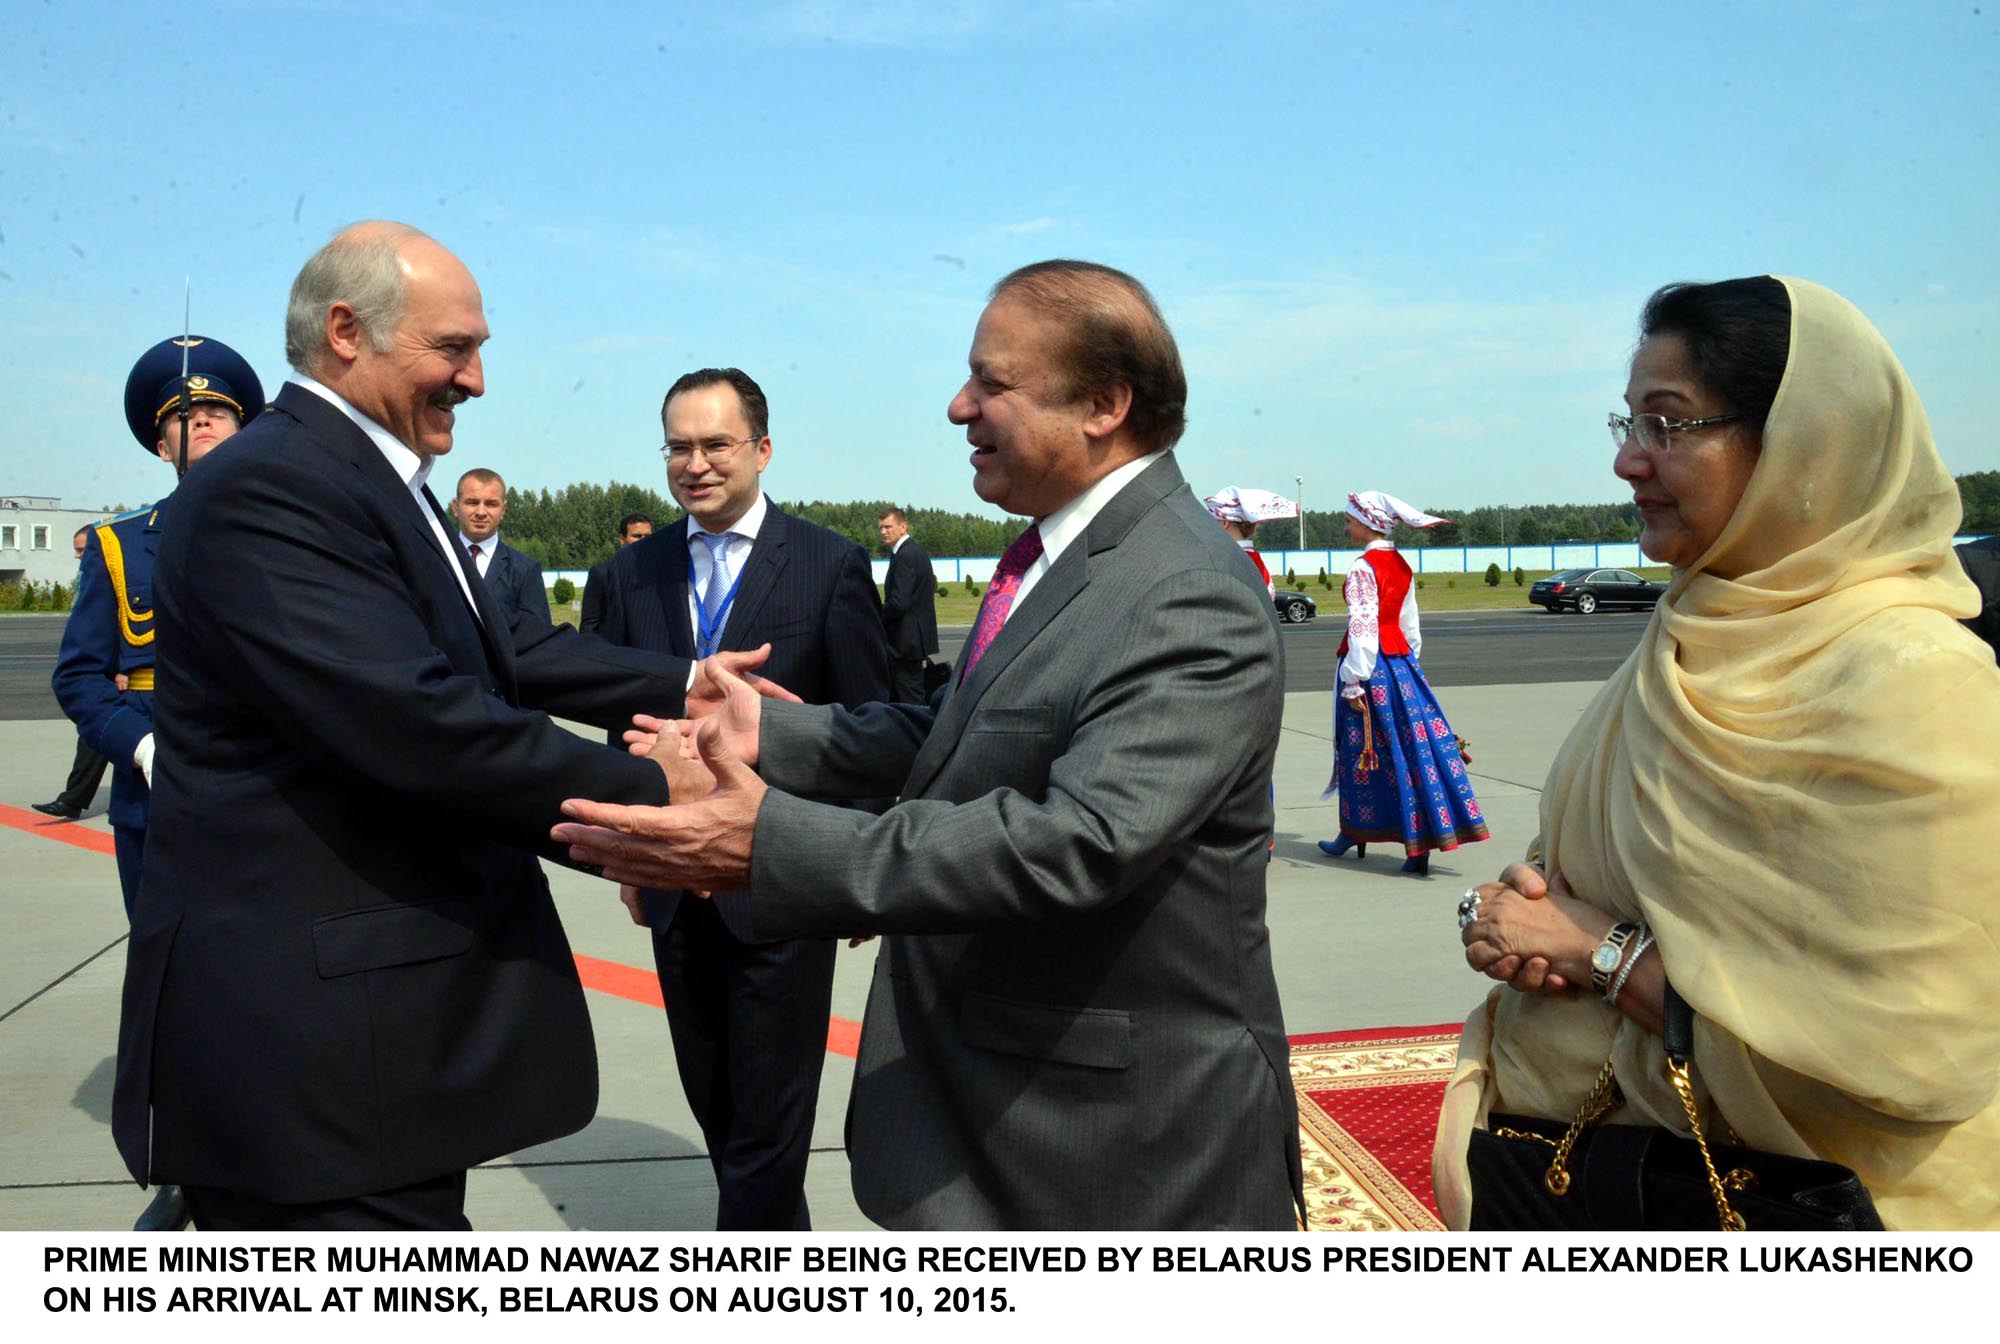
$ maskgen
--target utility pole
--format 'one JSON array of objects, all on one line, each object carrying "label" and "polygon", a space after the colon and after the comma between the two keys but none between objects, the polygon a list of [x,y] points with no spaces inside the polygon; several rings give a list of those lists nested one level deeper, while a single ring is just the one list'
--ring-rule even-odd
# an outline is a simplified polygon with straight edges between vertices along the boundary
[{"label": "utility pole", "polygon": [[1303,552],[1306,548],[1305,513],[1303,503],[1303,476],[1295,476],[1299,548]]}]

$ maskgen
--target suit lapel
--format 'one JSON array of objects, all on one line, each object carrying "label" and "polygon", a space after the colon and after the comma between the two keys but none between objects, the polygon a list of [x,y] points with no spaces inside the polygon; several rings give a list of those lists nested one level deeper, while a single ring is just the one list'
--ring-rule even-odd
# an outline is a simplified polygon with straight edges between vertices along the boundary
[{"label": "suit lapel", "polygon": [[719,648],[736,650],[746,647],[746,634],[753,626],[763,605],[772,592],[787,562],[787,516],[774,505],[767,505],[764,521],[754,539],[750,557],[731,607]]},{"label": "suit lapel", "polygon": [[1171,453],[1132,480],[1101,508],[1082,536],[1069,546],[1012,612],[965,682],[955,686],[943,701],[935,723],[903,789],[905,797],[920,794],[952,754],[966,724],[988,689],[1088,584],[1094,557],[1114,549],[1146,513],[1183,482]]},{"label": "suit lapel", "polygon": [[689,604],[689,551],[688,530],[692,521],[684,519],[667,531],[641,541],[635,558],[642,582],[649,578],[659,603],[666,636],[665,650],[680,657],[694,657],[694,635]]}]

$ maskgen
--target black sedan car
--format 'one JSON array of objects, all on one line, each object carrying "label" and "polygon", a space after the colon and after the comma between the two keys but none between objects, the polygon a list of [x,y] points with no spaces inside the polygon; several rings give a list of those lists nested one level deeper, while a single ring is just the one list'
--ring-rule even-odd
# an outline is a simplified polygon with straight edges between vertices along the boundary
[{"label": "black sedan car", "polygon": [[1305,593],[1293,590],[1278,589],[1273,592],[1274,608],[1280,620],[1285,623],[1301,623],[1313,619],[1317,613],[1316,602]]},{"label": "black sedan car", "polygon": [[1529,600],[1553,612],[1568,609],[1587,615],[1601,609],[1624,608],[1646,608],[1655,605],[1668,586],[1664,583],[1648,580],[1628,570],[1601,568],[1569,570],[1535,582],[1529,590]]}]

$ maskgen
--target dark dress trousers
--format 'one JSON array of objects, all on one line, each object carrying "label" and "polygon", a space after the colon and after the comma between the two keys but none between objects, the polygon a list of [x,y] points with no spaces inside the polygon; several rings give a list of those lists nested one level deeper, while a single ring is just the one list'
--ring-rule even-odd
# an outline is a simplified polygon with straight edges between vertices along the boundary
[{"label": "dark dress trousers", "polygon": [[882,612],[891,658],[894,700],[904,703],[923,703],[926,699],[922,669],[926,657],[939,651],[935,607],[936,584],[930,557],[913,537],[906,537],[891,555],[885,577]]},{"label": "dark dress trousers", "polygon": [[[769,785],[756,827],[751,910],[758,934],[800,936],[882,933],[847,1120],[855,1198],[868,1217],[895,1229],[1291,1229],[1301,1178],[1295,1103],[1265,915],[1270,772],[1283,712],[1281,651],[1274,612],[1257,575],[1188,489],[1169,453],[1119,490],[1017,605],[970,675],[925,706],[875,705],[858,712],[765,702],[759,768]],[[902,796],[880,817],[825,807],[807,796]]]},{"label": "dark dress trousers", "polygon": [[593,567],[588,572],[581,597],[578,629],[583,633],[596,633],[601,627],[604,603],[604,586],[611,561],[607,560]]},{"label": "dark dress trousers", "polygon": [[486,568],[484,580],[508,623],[521,618],[540,625],[551,625],[552,617],[541,566],[538,562],[502,541],[493,544],[496,548]]},{"label": "dark dress trousers", "polygon": [[[836,945],[832,940],[751,941],[743,893],[719,893],[710,901],[675,893],[648,893],[647,905],[679,1077],[703,1132],[718,1183],[718,1229],[803,1229],[810,1226],[803,1185],[824,1055]],[[744,651],[769,641],[773,651],[761,672],[809,702],[855,706],[883,699],[889,686],[879,608],[866,555],[857,544],[770,505],[756,536],[719,647]],[[624,548],[609,562],[601,636],[614,642],[684,655],[696,649],[689,609],[687,520]]]},{"label": "dark dress trousers", "polygon": [[[657,766],[571,734],[529,706],[609,727],[638,710],[681,713],[689,663],[607,645],[562,627],[509,626],[457,545],[449,553],[375,444],[323,398],[292,384],[261,417],[210,454],[180,489],[155,572],[160,680],[151,832],[125,973],[113,1131],[132,1175],[284,1206],[347,1200],[361,1214],[371,1193],[427,1189],[474,1164],[581,1128],[594,1113],[597,1081],[592,1034],[574,962],[534,851],[561,858],[547,832],[569,796],[663,804],[668,791]],[[450,566],[467,576],[478,619]]]}]

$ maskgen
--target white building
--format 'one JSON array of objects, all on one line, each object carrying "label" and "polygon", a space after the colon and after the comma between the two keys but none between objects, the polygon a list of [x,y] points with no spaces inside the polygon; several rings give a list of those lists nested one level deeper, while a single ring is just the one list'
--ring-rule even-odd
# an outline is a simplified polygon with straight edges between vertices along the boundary
[{"label": "white building", "polygon": [[78,572],[71,539],[78,528],[102,522],[107,516],[97,511],[63,507],[58,498],[26,496],[0,496],[0,583],[15,582],[74,584]]}]

